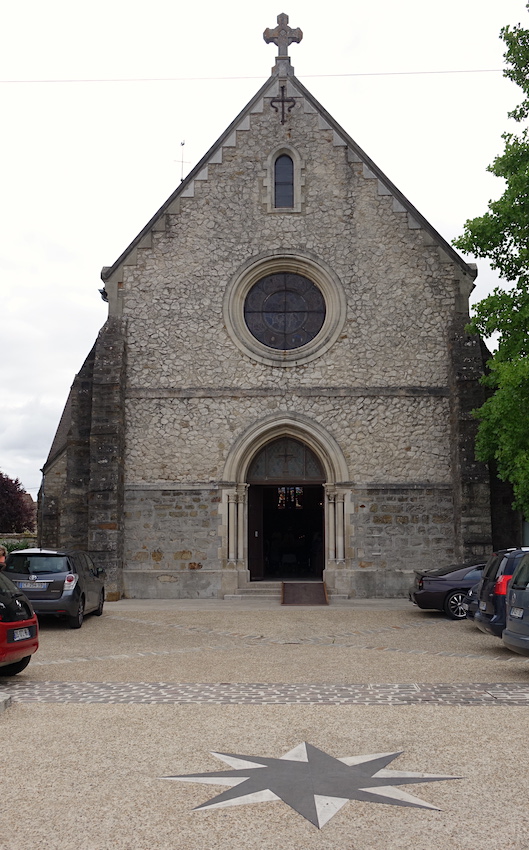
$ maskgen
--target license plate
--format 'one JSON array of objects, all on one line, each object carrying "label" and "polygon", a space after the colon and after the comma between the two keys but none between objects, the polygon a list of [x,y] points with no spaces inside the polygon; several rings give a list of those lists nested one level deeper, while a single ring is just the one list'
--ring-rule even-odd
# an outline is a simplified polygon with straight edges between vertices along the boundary
[{"label": "license plate", "polygon": [[516,607],[512,607],[510,610],[510,616],[514,618],[522,618],[524,609]]},{"label": "license plate", "polygon": [[22,628],[20,629],[15,629],[13,633],[13,640],[18,641],[31,638],[30,628]]},{"label": "license plate", "polygon": [[32,582],[28,581],[19,581],[15,583],[19,589],[26,590],[46,590],[49,582],[37,581]]},{"label": "license plate", "polygon": [[479,608],[481,611],[485,611],[487,606],[486,607],[486,603],[481,601],[479,604]]}]

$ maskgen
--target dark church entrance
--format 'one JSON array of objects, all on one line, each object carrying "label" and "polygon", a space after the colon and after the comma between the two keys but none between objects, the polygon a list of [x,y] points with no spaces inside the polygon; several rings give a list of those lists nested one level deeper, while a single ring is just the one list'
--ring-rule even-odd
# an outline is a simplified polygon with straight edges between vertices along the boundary
[{"label": "dark church entrance", "polygon": [[283,437],[265,446],[252,462],[248,474],[248,524],[249,532],[248,551],[251,580],[321,580],[324,567],[324,529],[323,516],[324,492],[322,484],[324,476],[320,463],[312,451],[299,441]]}]

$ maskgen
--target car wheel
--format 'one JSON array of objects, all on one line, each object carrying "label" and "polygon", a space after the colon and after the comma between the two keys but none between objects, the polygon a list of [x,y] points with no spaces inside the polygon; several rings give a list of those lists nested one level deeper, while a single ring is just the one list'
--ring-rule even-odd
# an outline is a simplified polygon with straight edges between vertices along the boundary
[{"label": "car wheel", "polygon": [[101,616],[103,613],[103,609],[104,605],[105,597],[104,589],[102,589],[100,594],[98,607],[97,608],[94,612],[95,616]]},{"label": "car wheel", "polygon": [[466,612],[463,608],[462,603],[467,591],[454,590],[447,595],[444,602],[444,611],[449,618],[456,620],[466,619]]},{"label": "car wheel", "polygon": [[11,676],[17,674],[27,667],[31,659],[31,655],[23,658],[19,661],[12,664],[7,665],[0,667],[0,676]]},{"label": "car wheel", "polygon": [[69,627],[73,629],[78,629],[82,627],[84,616],[84,597],[81,597],[79,600],[77,609],[74,615],[68,617],[67,619]]}]

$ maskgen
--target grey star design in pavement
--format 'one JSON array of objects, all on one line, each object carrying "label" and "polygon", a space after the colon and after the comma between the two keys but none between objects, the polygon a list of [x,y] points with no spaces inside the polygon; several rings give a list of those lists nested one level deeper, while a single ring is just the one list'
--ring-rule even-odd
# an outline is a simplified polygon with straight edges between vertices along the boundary
[{"label": "grey star design in pavement", "polygon": [[230,786],[231,787],[194,810],[217,808],[233,805],[281,800],[320,829],[350,800],[355,800],[438,810],[436,807],[394,786],[455,779],[460,777],[387,770],[385,766],[395,759],[401,752],[355,756],[337,759],[308,743],[303,743],[279,758],[272,758],[219,753],[211,753],[233,769],[222,771],[189,775],[162,777],[172,780]]}]

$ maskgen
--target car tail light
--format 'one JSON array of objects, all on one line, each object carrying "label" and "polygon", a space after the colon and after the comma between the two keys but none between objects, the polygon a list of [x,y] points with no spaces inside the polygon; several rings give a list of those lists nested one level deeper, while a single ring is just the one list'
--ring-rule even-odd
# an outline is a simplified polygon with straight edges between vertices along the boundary
[{"label": "car tail light", "polygon": [[423,588],[423,580],[422,578],[418,578],[417,583],[417,588],[420,590],[424,589]]},{"label": "car tail light", "polygon": [[504,575],[498,579],[495,584],[494,589],[494,595],[506,595],[508,585],[513,575]]},{"label": "car tail light", "polygon": [[78,576],[73,574],[67,574],[64,581],[64,586],[63,591],[72,590],[76,585],[78,580]]}]

